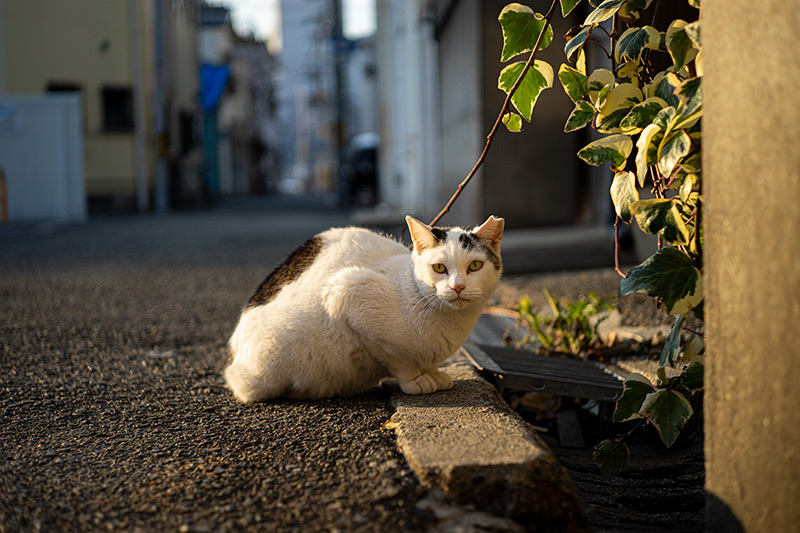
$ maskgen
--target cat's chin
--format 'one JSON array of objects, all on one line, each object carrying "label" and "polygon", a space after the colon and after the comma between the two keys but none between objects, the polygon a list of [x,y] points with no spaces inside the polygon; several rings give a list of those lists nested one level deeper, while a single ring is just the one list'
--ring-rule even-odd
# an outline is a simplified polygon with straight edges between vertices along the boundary
[{"label": "cat's chin", "polygon": [[469,306],[473,303],[472,300],[459,297],[445,301],[448,305],[454,309],[459,310],[463,309]]}]

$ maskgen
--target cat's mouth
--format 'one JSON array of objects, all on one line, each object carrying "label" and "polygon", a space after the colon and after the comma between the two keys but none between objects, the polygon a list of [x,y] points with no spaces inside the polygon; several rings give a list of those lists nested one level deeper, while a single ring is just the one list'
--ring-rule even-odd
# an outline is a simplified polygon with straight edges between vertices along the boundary
[{"label": "cat's mouth", "polygon": [[456,297],[449,300],[448,301],[449,304],[457,308],[460,308],[465,306],[471,303],[471,299],[464,298],[460,296],[456,296]]}]

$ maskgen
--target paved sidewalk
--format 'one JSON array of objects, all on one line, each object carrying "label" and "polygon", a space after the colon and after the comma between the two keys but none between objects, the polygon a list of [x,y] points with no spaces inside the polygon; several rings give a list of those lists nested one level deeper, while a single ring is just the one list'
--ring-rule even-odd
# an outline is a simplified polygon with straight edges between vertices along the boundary
[{"label": "paved sidewalk", "polygon": [[252,200],[206,212],[95,219],[86,224],[61,227],[35,225],[0,230],[0,532],[45,530],[80,531],[115,529],[157,531],[228,531],[241,529],[271,531],[388,531],[477,530],[490,524],[495,530],[517,530],[519,524],[462,509],[434,490],[440,483],[413,469],[398,448],[395,434],[383,427],[401,403],[388,385],[356,398],[305,402],[280,401],[246,406],[234,402],[219,374],[226,360],[225,345],[243,304],[268,271],[302,240],[327,227],[348,223],[345,214],[315,206],[282,206],[270,201]]}]

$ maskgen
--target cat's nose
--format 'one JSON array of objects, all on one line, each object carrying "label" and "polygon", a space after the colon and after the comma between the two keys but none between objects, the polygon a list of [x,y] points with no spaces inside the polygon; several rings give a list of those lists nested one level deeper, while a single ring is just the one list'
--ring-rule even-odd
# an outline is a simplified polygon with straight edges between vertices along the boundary
[{"label": "cat's nose", "polygon": [[465,285],[462,284],[452,285],[451,287],[456,293],[460,295],[461,291],[465,288]]}]

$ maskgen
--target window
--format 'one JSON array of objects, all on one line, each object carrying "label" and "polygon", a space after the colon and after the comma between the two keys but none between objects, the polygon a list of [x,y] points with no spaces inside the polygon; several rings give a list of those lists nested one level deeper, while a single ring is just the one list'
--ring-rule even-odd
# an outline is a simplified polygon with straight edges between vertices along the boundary
[{"label": "window", "polygon": [[133,89],[126,87],[104,87],[101,89],[103,129],[109,131],[130,131],[134,129]]}]

